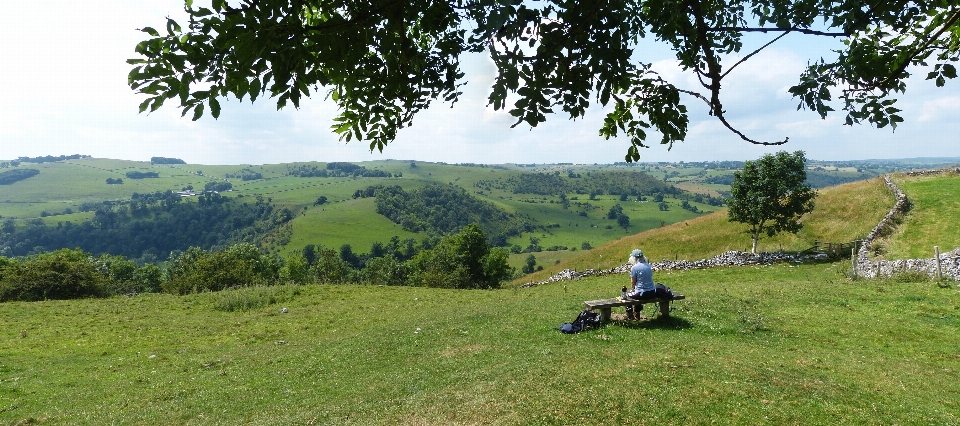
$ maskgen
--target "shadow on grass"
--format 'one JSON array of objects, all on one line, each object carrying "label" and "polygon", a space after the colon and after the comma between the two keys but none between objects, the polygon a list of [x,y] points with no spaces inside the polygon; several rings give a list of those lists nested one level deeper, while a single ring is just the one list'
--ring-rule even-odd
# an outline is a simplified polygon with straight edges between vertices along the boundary
[{"label": "shadow on grass", "polygon": [[652,319],[640,321],[614,320],[607,325],[614,325],[625,328],[634,329],[649,329],[672,330],[681,330],[691,328],[692,324],[688,320],[674,316],[664,317],[659,316]]}]

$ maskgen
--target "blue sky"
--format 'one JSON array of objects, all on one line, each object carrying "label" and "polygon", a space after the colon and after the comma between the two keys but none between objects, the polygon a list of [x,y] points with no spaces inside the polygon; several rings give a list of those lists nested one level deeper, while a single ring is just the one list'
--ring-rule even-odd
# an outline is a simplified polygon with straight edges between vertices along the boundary
[{"label": "blue sky", "polygon": [[[464,70],[469,81],[463,99],[453,108],[440,102],[417,117],[383,153],[370,151],[366,143],[342,143],[329,130],[337,106],[318,97],[302,103],[300,109],[276,110],[274,101],[265,98],[255,103],[225,102],[219,121],[207,116],[196,122],[180,117],[180,111],[170,105],[152,114],[137,114],[141,98],[126,87],[127,59],[135,57],[134,46],[144,37],[135,29],[146,26],[163,27],[164,16],[182,17],[182,0],[106,0],[95,2],[53,0],[42,2],[6,2],[0,23],[0,159],[42,155],[83,154],[109,158],[147,160],[154,156],[175,157],[198,164],[262,164],[301,161],[362,161],[384,159],[487,163],[607,163],[622,161],[628,145],[627,139],[605,140],[597,135],[604,111],[593,107],[582,120],[573,121],[556,114],[534,130],[522,125],[511,129],[512,117],[485,106],[495,67],[483,56],[465,57]],[[706,114],[705,104],[692,98],[686,101],[692,112],[688,139],[669,150],[659,144],[641,151],[641,161],[695,161],[752,159],[776,150],[805,150],[809,159],[836,160],[960,156],[956,135],[960,134],[960,82],[949,82],[945,89],[922,80],[925,72],[916,72],[900,102],[905,120],[895,132],[863,126],[842,126],[843,116],[838,114],[823,120],[810,111],[796,111],[797,102],[786,94],[808,60],[830,55],[834,40],[792,34],[735,70],[724,88],[724,101],[730,123],[757,140],[780,140],[789,136],[790,143],[781,147],[760,147],[743,142]],[[678,71],[667,49],[653,44],[642,48],[639,55],[681,88],[698,89],[695,79]],[[748,39],[747,46],[761,46],[770,35]]]}]

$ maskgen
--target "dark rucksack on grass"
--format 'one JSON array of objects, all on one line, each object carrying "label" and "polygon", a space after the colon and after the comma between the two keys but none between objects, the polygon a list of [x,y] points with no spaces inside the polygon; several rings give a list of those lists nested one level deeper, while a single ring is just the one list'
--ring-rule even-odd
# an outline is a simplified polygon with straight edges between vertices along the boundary
[{"label": "dark rucksack on grass", "polygon": [[565,323],[560,326],[559,330],[564,333],[571,334],[577,333],[585,330],[598,327],[600,324],[600,314],[589,309],[581,312],[575,320],[571,323]]}]

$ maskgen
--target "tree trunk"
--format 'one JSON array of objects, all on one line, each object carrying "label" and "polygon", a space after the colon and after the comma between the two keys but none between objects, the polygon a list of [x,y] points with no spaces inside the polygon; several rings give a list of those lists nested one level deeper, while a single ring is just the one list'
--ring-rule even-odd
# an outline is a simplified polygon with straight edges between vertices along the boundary
[{"label": "tree trunk", "polygon": [[759,236],[760,235],[756,233],[752,235],[753,239],[752,240],[752,247],[751,252],[752,254],[756,254],[757,247]]}]

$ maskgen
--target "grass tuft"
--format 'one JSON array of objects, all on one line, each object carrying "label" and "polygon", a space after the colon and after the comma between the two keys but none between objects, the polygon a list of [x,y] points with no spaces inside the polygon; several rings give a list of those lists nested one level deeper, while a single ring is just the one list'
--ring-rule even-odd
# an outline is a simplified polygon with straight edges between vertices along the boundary
[{"label": "grass tuft", "polygon": [[225,290],[217,293],[217,298],[214,303],[214,309],[218,311],[227,312],[242,312],[254,310],[280,303],[288,302],[296,296],[300,294],[300,289],[294,285],[285,285],[283,286],[259,286]]}]

